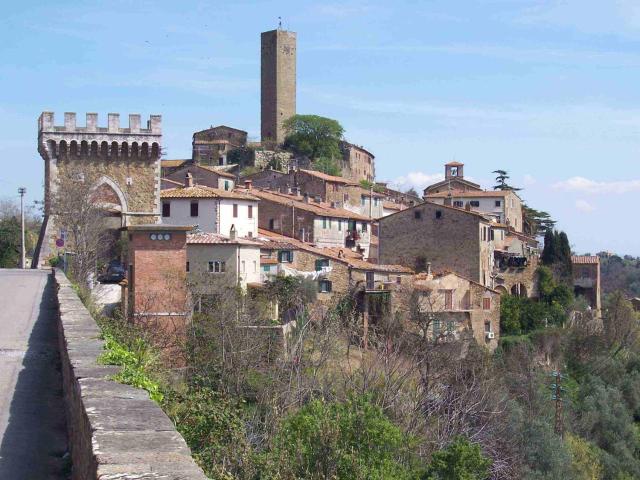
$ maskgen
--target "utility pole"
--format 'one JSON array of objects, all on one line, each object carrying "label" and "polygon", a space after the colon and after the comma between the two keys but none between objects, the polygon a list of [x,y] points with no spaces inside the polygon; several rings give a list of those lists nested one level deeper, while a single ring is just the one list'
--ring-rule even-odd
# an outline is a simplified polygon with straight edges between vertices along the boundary
[{"label": "utility pole", "polygon": [[20,200],[21,222],[21,259],[20,268],[24,269],[26,268],[25,247],[25,226],[24,215],[23,202],[24,196],[26,192],[26,187],[21,187],[17,190],[20,195]]},{"label": "utility pole", "polygon": [[554,371],[550,374],[554,378],[551,388],[552,392],[551,399],[555,401],[555,415],[554,430],[556,434],[563,438],[564,431],[563,414],[563,401],[562,395],[565,389],[561,385],[562,379],[565,377],[558,371]]}]

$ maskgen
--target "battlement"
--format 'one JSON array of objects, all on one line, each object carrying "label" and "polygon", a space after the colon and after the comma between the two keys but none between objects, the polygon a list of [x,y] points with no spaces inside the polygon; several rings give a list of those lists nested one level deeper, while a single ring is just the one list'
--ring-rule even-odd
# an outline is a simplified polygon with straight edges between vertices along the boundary
[{"label": "battlement", "polygon": [[161,135],[161,115],[150,115],[146,128],[141,128],[141,114],[129,114],[129,128],[120,128],[120,113],[109,113],[107,127],[98,127],[98,113],[86,113],[86,122],[84,127],[76,125],[76,112],[64,112],[64,125],[58,126],[55,125],[55,116],[54,112],[43,112],[40,116],[38,122],[38,127],[39,133],[92,133],[109,134],[142,135]]}]

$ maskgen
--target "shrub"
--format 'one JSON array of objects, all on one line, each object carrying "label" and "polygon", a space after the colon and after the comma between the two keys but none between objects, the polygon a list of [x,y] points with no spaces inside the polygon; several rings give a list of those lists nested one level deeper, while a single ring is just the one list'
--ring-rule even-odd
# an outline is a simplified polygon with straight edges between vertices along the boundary
[{"label": "shrub", "polygon": [[448,447],[433,454],[431,462],[422,480],[486,480],[489,476],[489,471],[492,461],[483,455],[479,445],[469,442],[465,437],[457,437]]}]

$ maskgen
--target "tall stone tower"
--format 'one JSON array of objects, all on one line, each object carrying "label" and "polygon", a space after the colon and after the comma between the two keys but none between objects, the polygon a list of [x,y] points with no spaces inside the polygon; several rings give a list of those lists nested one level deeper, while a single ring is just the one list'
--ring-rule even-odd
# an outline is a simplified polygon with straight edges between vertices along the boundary
[{"label": "tall stone tower", "polygon": [[282,123],[296,113],[296,33],[279,29],[261,33],[261,138],[263,143],[281,144],[284,140],[285,134]]}]

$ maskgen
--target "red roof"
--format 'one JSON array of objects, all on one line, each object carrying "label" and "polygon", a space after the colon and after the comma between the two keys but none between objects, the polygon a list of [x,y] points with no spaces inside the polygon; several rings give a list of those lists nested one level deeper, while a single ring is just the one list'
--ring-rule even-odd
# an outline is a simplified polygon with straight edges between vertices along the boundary
[{"label": "red roof", "polygon": [[230,237],[220,234],[201,232],[203,233],[187,234],[187,244],[221,244],[232,245],[237,244],[239,245],[260,246],[261,244],[246,238],[241,238],[231,239]]},{"label": "red roof", "polygon": [[446,166],[464,166],[464,164],[459,162],[453,161],[454,162],[450,162],[446,164],[444,165]]},{"label": "red roof", "polygon": [[577,264],[599,264],[600,260],[598,256],[572,256],[572,263]]}]

